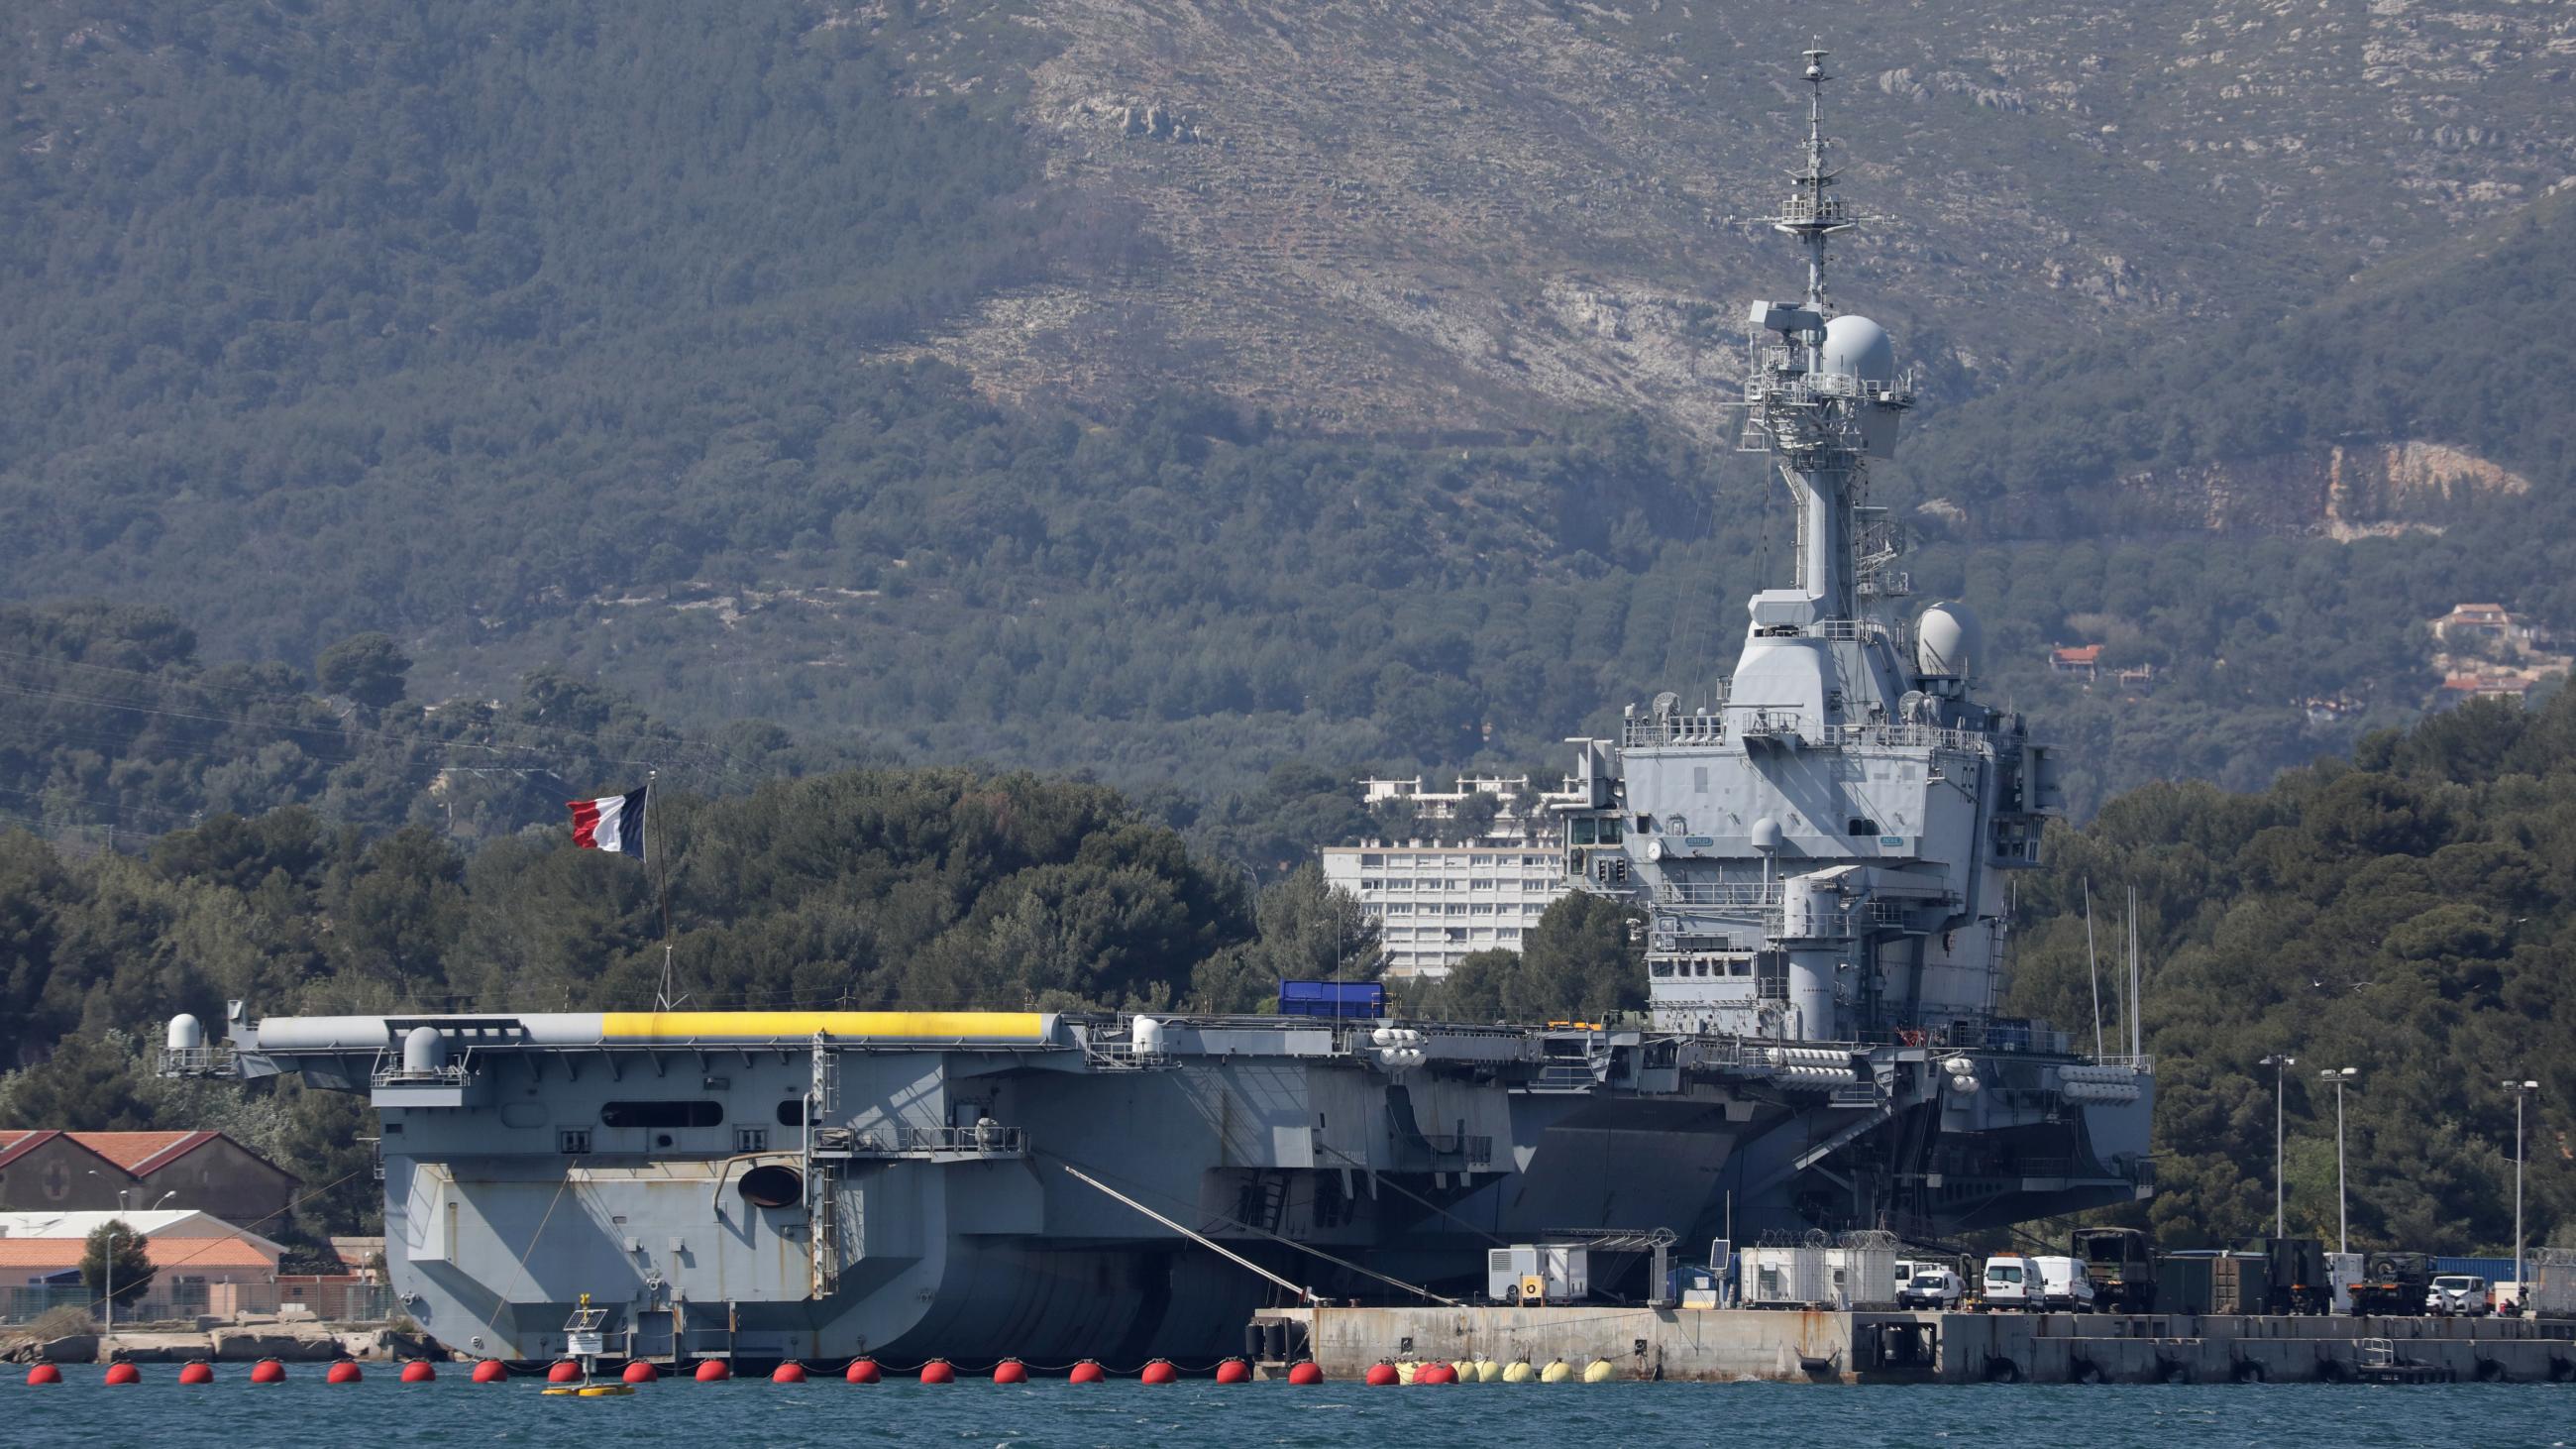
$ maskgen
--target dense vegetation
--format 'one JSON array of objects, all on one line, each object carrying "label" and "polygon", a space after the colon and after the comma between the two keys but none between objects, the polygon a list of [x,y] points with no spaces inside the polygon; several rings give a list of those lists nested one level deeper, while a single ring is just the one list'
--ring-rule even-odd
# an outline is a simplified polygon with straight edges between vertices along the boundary
[{"label": "dense vegetation", "polygon": [[2502,1080],[2539,1080],[2528,1126],[2531,1242],[2557,1241],[2576,1206],[2576,1167],[2567,1140],[2576,1080],[2576,994],[2564,965],[2576,947],[2576,695],[2562,690],[2541,709],[2479,704],[2365,740],[2356,758],[2292,772],[2261,794],[2231,795],[2202,783],[2149,786],[2114,801],[2088,829],[2056,838],[2054,867],[2021,897],[2039,927],[2019,952],[2015,1004],[2066,1025],[2090,1016],[2080,892],[2089,880],[2103,949],[2106,1032],[2117,1036],[2122,892],[2139,889],[2147,1047],[2157,1060],[2160,1189],[2148,1217],[2175,1241],[2209,1241],[2270,1230],[2275,1079],[2261,1057],[2295,1055],[2288,1077],[2288,1208],[2292,1230],[2332,1237],[2335,1224],[2334,1094],[2316,1072],[2359,1067],[2346,1099],[2352,1230],[2356,1245],[2505,1250],[2512,1240],[2514,1103]]}]

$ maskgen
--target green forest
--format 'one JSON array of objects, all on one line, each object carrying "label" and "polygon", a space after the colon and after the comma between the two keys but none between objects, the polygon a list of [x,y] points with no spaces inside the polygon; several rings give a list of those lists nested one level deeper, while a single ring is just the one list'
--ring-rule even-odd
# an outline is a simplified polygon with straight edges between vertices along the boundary
[{"label": "green forest", "polygon": [[[2020,897],[2031,928],[2018,949],[2011,1006],[2084,1031],[2092,1011],[2082,896],[2089,885],[2101,956],[2105,1035],[2120,1036],[2125,891],[2137,889],[2145,1046],[2156,1061],[2159,1191],[2146,1216],[2169,1239],[2216,1242],[2270,1231],[2275,1091],[2285,1094],[2289,1228],[2331,1239],[2335,1225],[2335,1093],[2317,1074],[2357,1067],[2345,1097],[2351,1223],[2355,1246],[2476,1245],[2503,1252],[2513,1233],[2513,1079],[2539,1080],[2528,1131],[2531,1242],[2562,1242],[2576,1193],[2568,1104],[2576,1090],[2576,987],[2565,966],[2576,949],[2576,695],[2563,690],[2534,710],[2483,702],[2364,739],[2356,755],[2289,772],[2261,793],[2232,794],[2203,783],[2146,786],[2114,800],[2086,829],[2052,835],[2053,863]],[[2275,1054],[2298,1059],[2281,1084],[2259,1061]]]},{"label": "green forest", "polygon": [[[2511,1076],[2536,1078],[2528,1204],[2534,1242],[2552,1241],[2576,1200],[2576,1161],[2567,1144],[2576,1008],[2563,968],[2576,931],[2576,695],[2563,691],[2534,711],[2483,703],[2365,739],[2357,756],[2290,772],[2264,792],[2233,795],[2205,783],[2143,786],[2052,841],[2053,863],[2023,888],[2011,1007],[2082,1031],[2091,1007],[2082,909],[2089,886],[2102,942],[2125,934],[2125,891],[2138,890],[2146,1046],[2157,1061],[2159,1191],[2145,1219],[2177,1245],[2257,1234],[2269,1223],[2273,1079],[2257,1060],[2290,1053],[2288,1191],[2293,1230],[2321,1234],[2334,1220],[2333,1098],[2310,1069],[2359,1068],[2348,1098],[2352,1223],[2358,1245],[2500,1249],[2511,1240]],[[350,1097],[157,1081],[140,1053],[173,1010],[217,1020],[227,998],[264,1012],[597,1007],[651,999],[665,962],[654,874],[630,859],[579,850],[553,824],[502,834],[467,850],[420,824],[360,829],[301,804],[174,829],[138,851],[67,850],[19,829],[0,834],[0,1017],[0,1126],[220,1125],[334,1190],[306,1207],[312,1228],[346,1230],[372,1214]],[[1375,958],[1372,925],[1309,864],[1264,887],[1103,785],[956,769],[823,770],[721,799],[676,793],[664,807],[673,989],[700,1006],[915,1006],[1263,1010],[1279,979],[1365,974]],[[1642,1007],[1644,984],[1619,907],[1579,894],[1553,906],[1520,954],[1485,953],[1402,1006],[1432,1020],[1589,1019]],[[2105,1034],[2126,1030],[2116,953],[2105,948]]]}]

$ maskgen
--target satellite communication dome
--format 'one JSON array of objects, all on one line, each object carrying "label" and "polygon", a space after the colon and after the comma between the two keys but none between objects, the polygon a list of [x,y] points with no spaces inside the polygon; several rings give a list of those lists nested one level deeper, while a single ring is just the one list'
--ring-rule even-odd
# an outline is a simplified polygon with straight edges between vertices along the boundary
[{"label": "satellite communication dome", "polygon": [[1840,315],[1827,321],[1821,357],[1822,370],[1879,383],[1893,382],[1896,372],[1895,355],[1891,338],[1877,323],[1861,315]]},{"label": "satellite communication dome", "polygon": [[1768,815],[1754,820],[1750,830],[1751,844],[1756,851],[1768,854],[1778,852],[1783,846],[1784,833],[1779,823]]},{"label": "satellite communication dome", "polygon": [[1973,614],[1963,605],[1945,601],[1926,608],[1916,622],[1916,663],[1919,674],[1934,677],[1963,677],[1972,673],[1981,633]]}]

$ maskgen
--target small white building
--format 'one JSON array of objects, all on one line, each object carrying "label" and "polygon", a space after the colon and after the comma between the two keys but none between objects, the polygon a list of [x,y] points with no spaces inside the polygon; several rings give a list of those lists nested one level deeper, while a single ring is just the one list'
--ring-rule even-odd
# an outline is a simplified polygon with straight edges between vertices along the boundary
[{"label": "small white building", "polygon": [[[1415,804],[1422,827],[1413,839],[1374,839],[1320,851],[1326,883],[1352,894],[1380,928],[1387,978],[1441,977],[1472,951],[1518,950],[1541,914],[1566,890],[1561,818],[1548,805],[1579,800],[1575,791],[1539,792],[1526,814],[1519,808],[1531,795],[1526,776],[1463,777],[1453,791],[1429,791],[1414,779],[1368,779],[1363,782],[1366,803],[1402,798]],[[1438,822],[1456,820],[1460,807],[1477,795],[1493,797],[1497,812],[1485,832],[1454,844],[1439,844]]]}]

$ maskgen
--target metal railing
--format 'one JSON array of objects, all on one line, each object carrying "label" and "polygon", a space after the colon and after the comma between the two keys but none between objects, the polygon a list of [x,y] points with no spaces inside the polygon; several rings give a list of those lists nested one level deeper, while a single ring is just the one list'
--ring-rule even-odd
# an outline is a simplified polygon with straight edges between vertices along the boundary
[{"label": "metal railing", "polygon": [[156,1066],[157,1074],[164,1077],[202,1077],[234,1075],[237,1067],[236,1050],[229,1045],[210,1045],[191,1048],[164,1048],[159,1053]]},{"label": "metal railing", "polygon": [[371,1072],[371,1085],[379,1087],[393,1085],[433,1085],[462,1086],[474,1072],[473,1053],[470,1047],[457,1057],[430,1068],[411,1068],[403,1062],[398,1050],[389,1048],[378,1054],[376,1065]]},{"label": "metal railing", "polygon": [[866,1132],[826,1128],[815,1131],[816,1156],[899,1158],[946,1155],[968,1155],[986,1157],[1021,1157],[1029,1154],[1029,1138],[1025,1128],[997,1124],[992,1126],[880,1129]]},{"label": "metal railing", "polygon": [[1780,882],[1754,883],[1711,881],[1664,881],[1659,890],[1659,900],[1668,904],[1747,909],[1780,906],[1783,901],[1783,886]]},{"label": "metal railing", "polygon": [[1626,719],[1622,721],[1622,745],[1628,747],[1679,746],[1706,746],[1722,743],[1725,737],[1724,719],[1720,714],[1696,712],[1692,714]]}]

